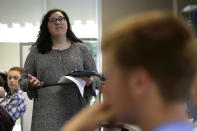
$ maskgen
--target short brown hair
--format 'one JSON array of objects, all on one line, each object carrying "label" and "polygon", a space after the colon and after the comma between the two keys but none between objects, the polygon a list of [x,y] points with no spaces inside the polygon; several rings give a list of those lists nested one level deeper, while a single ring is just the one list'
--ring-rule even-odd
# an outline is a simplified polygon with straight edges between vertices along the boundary
[{"label": "short brown hair", "polygon": [[142,67],[146,69],[151,76],[156,81],[159,86],[159,90],[162,97],[167,101],[184,100],[188,97],[193,78],[196,70],[196,48],[194,42],[194,36],[192,32],[182,19],[179,18],[167,13],[156,11],[152,12],[139,15],[136,17],[129,18],[113,27],[109,33],[104,38],[102,42],[102,51],[104,52],[110,49],[114,51],[114,56],[115,62],[123,68],[127,70],[131,70],[137,67]]},{"label": "short brown hair", "polygon": [[10,68],[8,72],[13,71],[18,71],[21,75],[22,73],[22,68],[16,66],[11,68]]}]

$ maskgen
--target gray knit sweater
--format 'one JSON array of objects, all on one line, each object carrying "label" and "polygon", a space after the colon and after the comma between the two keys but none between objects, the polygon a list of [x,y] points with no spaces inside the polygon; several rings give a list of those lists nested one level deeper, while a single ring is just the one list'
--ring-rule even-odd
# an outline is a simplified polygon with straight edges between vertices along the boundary
[{"label": "gray knit sweater", "polygon": [[[88,50],[84,44],[78,43],[72,43],[68,49],[62,50],[53,50],[48,53],[44,54],[38,53],[36,46],[33,47],[28,55],[25,63],[23,72],[21,80],[20,79],[19,84],[22,90],[27,91],[29,90],[29,83],[27,75],[30,74],[37,77],[38,79],[46,84],[50,84],[55,83],[59,80],[60,77],[65,75],[75,70],[85,70],[96,71],[95,63],[91,54]],[[86,102],[84,98],[80,94],[78,88],[73,84],[68,85],[60,86],[51,86],[46,88],[42,88],[37,90],[38,96],[38,100],[34,101],[32,118],[32,122],[31,131],[58,131],[64,123],[68,120],[75,114],[84,107]]]}]

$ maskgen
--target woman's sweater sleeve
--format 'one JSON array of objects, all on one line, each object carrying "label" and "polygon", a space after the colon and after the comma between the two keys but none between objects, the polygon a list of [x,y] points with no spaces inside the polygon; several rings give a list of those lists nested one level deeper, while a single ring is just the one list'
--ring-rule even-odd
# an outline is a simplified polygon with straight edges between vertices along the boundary
[{"label": "woman's sweater sleeve", "polygon": [[[89,50],[88,50],[86,46],[84,46],[83,50],[84,64],[84,69],[86,70],[93,71],[97,73],[97,70],[95,62],[92,55]],[[92,86],[93,90],[100,88],[100,78],[96,76],[93,77],[93,82]]]},{"label": "woman's sweater sleeve", "polygon": [[36,53],[37,55],[36,47],[34,46],[32,46],[30,50],[30,52],[27,57],[25,62],[22,75],[20,80],[19,81],[19,85],[22,90],[26,92],[28,91],[30,86],[28,78],[28,74],[30,74],[34,76],[36,76]]}]

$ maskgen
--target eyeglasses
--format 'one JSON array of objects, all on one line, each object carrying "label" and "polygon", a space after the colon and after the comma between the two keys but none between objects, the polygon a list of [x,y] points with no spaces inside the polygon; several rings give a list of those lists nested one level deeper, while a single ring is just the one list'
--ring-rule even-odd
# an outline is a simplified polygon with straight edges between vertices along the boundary
[{"label": "eyeglasses", "polygon": [[57,21],[61,23],[65,21],[65,17],[60,17],[56,18],[50,18],[48,21],[48,22],[53,24],[57,23]]}]

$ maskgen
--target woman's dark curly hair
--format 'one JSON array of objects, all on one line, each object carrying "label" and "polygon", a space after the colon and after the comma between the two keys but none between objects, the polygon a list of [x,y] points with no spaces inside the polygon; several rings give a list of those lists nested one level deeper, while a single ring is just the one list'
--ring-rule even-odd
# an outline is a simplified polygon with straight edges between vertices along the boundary
[{"label": "woman's dark curly hair", "polygon": [[71,23],[70,25],[69,19],[67,15],[63,10],[59,9],[51,9],[53,10],[49,10],[43,17],[42,22],[40,26],[40,29],[37,40],[36,39],[36,43],[38,50],[38,52],[43,54],[47,53],[52,50],[52,42],[50,34],[48,30],[48,20],[51,15],[52,14],[56,12],[61,12],[65,18],[66,22],[67,22],[67,26],[68,26],[66,35],[67,39],[68,39],[73,42],[78,42],[83,43],[80,39],[76,37],[71,28]]}]

